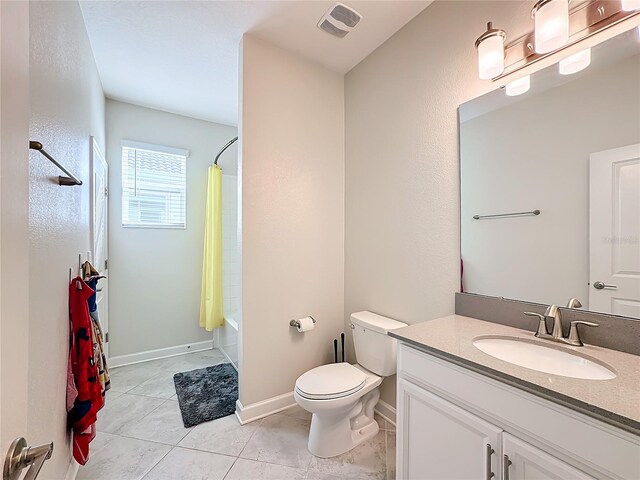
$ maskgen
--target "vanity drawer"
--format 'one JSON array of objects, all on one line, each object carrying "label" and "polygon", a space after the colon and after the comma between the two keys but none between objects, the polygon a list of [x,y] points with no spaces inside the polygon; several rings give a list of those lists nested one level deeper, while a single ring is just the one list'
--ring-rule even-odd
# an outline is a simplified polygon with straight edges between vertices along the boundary
[{"label": "vanity drawer", "polygon": [[401,343],[398,355],[398,376],[426,389],[534,445],[543,450],[599,478],[627,479],[640,479],[640,437],[603,423],[563,406],[538,397]]}]

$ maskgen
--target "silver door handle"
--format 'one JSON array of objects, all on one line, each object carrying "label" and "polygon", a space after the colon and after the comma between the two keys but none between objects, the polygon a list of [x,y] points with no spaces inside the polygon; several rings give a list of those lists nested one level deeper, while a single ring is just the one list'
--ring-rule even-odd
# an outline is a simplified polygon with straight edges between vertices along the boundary
[{"label": "silver door handle", "polygon": [[495,475],[492,471],[492,463],[491,458],[494,452],[495,452],[491,445],[487,443],[486,448],[486,480],[491,480]]},{"label": "silver door handle", "polygon": [[617,285],[605,284],[605,283],[601,281],[597,281],[593,283],[593,287],[599,290],[604,289],[617,289]]},{"label": "silver door handle", "polygon": [[509,455],[504,454],[503,457],[503,480],[509,480],[509,468],[512,463],[508,456]]},{"label": "silver door handle", "polygon": [[23,480],[35,480],[41,469],[45,461],[51,457],[53,450],[53,443],[33,447],[29,447],[26,441],[23,437],[19,437],[12,442],[5,458],[3,468],[3,480],[17,480],[20,476],[24,468],[30,467]]}]

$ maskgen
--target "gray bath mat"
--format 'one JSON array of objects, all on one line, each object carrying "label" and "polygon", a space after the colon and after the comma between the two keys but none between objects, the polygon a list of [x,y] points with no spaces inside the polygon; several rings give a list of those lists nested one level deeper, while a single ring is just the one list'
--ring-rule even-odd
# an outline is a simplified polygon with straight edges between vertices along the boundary
[{"label": "gray bath mat", "polygon": [[187,428],[212,420],[235,413],[235,405],[238,398],[238,379],[236,371],[230,362],[213,366],[175,374],[174,381],[184,425]]}]

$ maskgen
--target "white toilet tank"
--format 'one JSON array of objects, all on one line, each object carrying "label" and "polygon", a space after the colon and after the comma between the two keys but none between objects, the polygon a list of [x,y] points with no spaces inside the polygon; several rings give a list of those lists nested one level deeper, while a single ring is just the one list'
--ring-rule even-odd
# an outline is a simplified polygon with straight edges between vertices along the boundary
[{"label": "white toilet tank", "polygon": [[407,324],[366,311],[351,314],[351,325],[357,363],[373,373],[382,376],[388,376],[396,374],[397,360],[397,340],[387,335],[387,331],[407,326]]}]

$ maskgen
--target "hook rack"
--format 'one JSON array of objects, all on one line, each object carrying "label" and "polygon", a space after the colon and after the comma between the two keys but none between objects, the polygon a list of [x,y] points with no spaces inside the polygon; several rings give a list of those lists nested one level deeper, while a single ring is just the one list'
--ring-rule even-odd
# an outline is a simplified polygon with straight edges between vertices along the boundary
[{"label": "hook rack", "polygon": [[[78,254],[78,263],[77,276],[82,277],[82,254]],[[73,269],[69,267],[69,283],[71,282],[73,275]],[[79,290],[83,289],[82,288],[82,284],[80,281],[76,281],[76,288]]]},{"label": "hook rack", "polygon": [[29,148],[38,151],[46,158],[62,171],[67,176],[58,176],[58,182],[60,186],[79,186],[84,183],[72,174],[43,148],[43,144],[39,142],[35,141],[29,141]]}]

